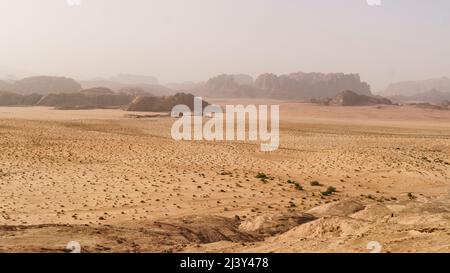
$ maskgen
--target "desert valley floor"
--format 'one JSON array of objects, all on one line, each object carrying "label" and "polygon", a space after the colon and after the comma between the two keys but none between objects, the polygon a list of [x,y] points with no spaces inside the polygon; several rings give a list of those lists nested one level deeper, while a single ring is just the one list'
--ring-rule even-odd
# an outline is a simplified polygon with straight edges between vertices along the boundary
[{"label": "desert valley floor", "polygon": [[[450,252],[450,112],[402,106],[330,107],[299,103],[276,102],[281,104],[280,149],[270,153],[260,152],[258,143],[243,142],[173,141],[169,133],[174,119],[162,116],[138,118],[120,110],[91,110],[65,111],[39,107],[0,107],[0,252],[63,252],[70,241],[78,241],[84,252],[369,252],[366,245],[373,241],[380,242],[381,252]],[[321,193],[333,186],[338,191],[326,196]],[[255,178],[259,172],[266,174],[268,179]],[[223,104],[233,101],[221,100],[216,103]]]}]

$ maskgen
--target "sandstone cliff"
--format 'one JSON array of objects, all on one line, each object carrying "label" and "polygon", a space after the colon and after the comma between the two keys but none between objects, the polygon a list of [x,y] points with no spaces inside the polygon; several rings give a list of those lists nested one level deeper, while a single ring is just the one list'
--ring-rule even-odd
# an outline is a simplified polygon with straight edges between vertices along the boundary
[{"label": "sandstone cliff", "polygon": [[345,90],[354,90],[357,94],[371,95],[370,86],[366,83],[361,81],[359,75],[338,73],[333,74],[311,73],[304,73],[300,72],[286,75],[265,74],[261,75],[254,81],[251,77],[243,75],[227,75],[225,74],[217,76],[208,80],[204,86],[195,90],[195,94],[210,97],[245,97],[250,98],[254,97],[261,98],[286,99],[307,99],[328,97],[332,97]]},{"label": "sandstone cliff", "polygon": [[291,74],[278,76],[274,74],[264,74],[258,77],[255,83],[256,87],[264,91],[263,94],[268,97],[282,99],[306,99],[328,97],[332,97],[345,90],[354,90],[355,93],[367,95],[371,95],[370,86],[366,83],[361,81],[359,75],[355,74],[349,74],[337,73],[333,74],[311,73],[305,73],[299,72]]}]

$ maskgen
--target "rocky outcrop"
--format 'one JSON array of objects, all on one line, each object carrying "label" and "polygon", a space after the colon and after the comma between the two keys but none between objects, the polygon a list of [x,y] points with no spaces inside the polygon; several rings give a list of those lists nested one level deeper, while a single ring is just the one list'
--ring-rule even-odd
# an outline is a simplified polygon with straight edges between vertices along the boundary
[{"label": "rocky outcrop", "polygon": [[0,91],[0,106],[25,106],[34,105],[41,99],[42,95],[36,94],[23,95],[10,92],[4,92]]},{"label": "rocky outcrop", "polygon": [[61,77],[39,76],[26,78],[15,82],[11,85],[10,90],[5,90],[8,91],[13,92],[21,94],[31,94],[33,93],[46,95],[52,93],[58,94],[59,93],[72,93],[80,91],[82,89],[80,84],[74,80],[69,78]]},{"label": "rocky outcrop", "polygon": [[137,84],[133,84],[118,82],[107,80],[93,80],[91,81],[82,81],[81,83],[83,88],[88,89],[95,88],[99,86],[105,87],[110,89],[114,91],[123,92],[134,90],[136,91],[139,90],[140,95],[148,95],[163,96],[172,95],[176,93],[168,88],[164,86],[156,84],[149,84],[145,83]]},{"label": "rocky outcrop", "polygon": [[[95,88],[87,89],[74,93],[63,93],[43,95],[35,94],[25,95],[9,92],[0,92],[0,106],[32,105],[41,106],[54,107],[58,109],[85,109],[108,108],[116,108],[127,107],[127,111],[162,112],[170,112],[175,105],[183,104],[189,106],[192,110],[194,107],[194,96],[190,94],[180,93],[173,96],[155,97],[150,95],[136,96],[137,93],[149,94],[144,91],[132,89],[124,90],[117,93],[107,88],[99,87]],[[203,108],[209,103],[203,102]]]},{"label": "rocky outcrop", "polygon": [[[171,96],[160,97],[146,96],[139,96],[127,107],[127,111],[152,112],[170,112],[174,106],[179,105],[187,105],[192,111],[194,108],[194,95],[190,94],[180,93],[175,94],[177,95]],[[203,101],[203,107],[204,107],[209,104]]]},{"label": "rocky outcrop", "polygon": [[305,73],[299,72],[291,74],[278,76],[274,74],[263,74],[257,78],[255,84],[257,88],[263,90],[263,94],[267,97],[282,99],[308,99],[326,97],[332,97],[344,90],[354,90],[355,93],[366,95],[371,95],[370,86],[366,83],[361,81],[358,74],[350,74],[336,73],[332,74],[314,73]]},{"label": "rocky outcrop", "polygon": [[23,97],[22,95],[17,94],[9,92],[0,92],[0,106],[4,106],[19,105],[21,104]]},{"label": "rocky outcrop", "polygon": [[317,219],[316,217],[310,214],[304,213],[297,213],[292,212],[288,213],[275,213],[259,215],[254,218],[242,221],[239,227],[240,230],[246,232],[260,236],[267,237],[282,233],[287,231],[293,228]]},{"label": "rocky outcrop", "polygon": [[111,95],[115,94],[115,92],[108,88],[100,87],[95,87],[97,88],[84,89],[79,92],[82,94],[93,96],[106,95]]},{"label": "rocky outcrop", "polygon": [[402,95],[390,96],[388,97],[395,101],[404,102],[420,102],[439,103],[445,100],[450,100],[450,92],[443,92],[436,89],[432,89],[432,90],[427,91],[408,96]]},{"label": "rocky outcrop", "polygon": [[348,106],[360,106],[373,105],[382,104],[391,105],[392,103],[390,100],[382,97],[374,96],[361,95],[356,93],[352,91],[347,90],[340,93],[328,103],[331,105]]},{"label": "rocky outcrop", "polygon": [[[258,94],[258,90],[252,85],[248,85],[246,80],[241,76],[222,74],[208,80],[204,86],[195,91],[196,94],[208,97],[236,98],[237,97],[253,97]],[[245,84],[239,84],[243,82]]]},{"label": "rocky outcrop", "polygon": [[234,83],[235,82],[239,85],[248,86],[252,86],[254,83],[254,79],[250,75],[242,74],[236,74],[231,76],[233,76]]},{"label": "rocky outcrop", "polygon": [[93,89],[82,90],[81,92],[66,94],[49,94],[43,97],[36,105],[43,106],[48,106],[60,108],[65,109],[81,109],[104,108],[115,108],[125,106],[131,103],[136,96],[124,94],[117,94],[110,90],[106,88],[95,88]]},{"label": "rocky outcrop", "polygon": [[255,97],[262,98],[285,99],[308,99],[328,97],[332,97],[344,90],[354,90],[357,94],[371,95],[370,86],[366,83],[361,81],[359,75],[338,73],[333,74],[311,73],[304,73],[300,72],[291,74],[278,76],[274,74],[264,74],[259,76],[255,82],[249,75],[227,75],[225,74],[217,76],[208,80],[204,86],[195,91],[198,95],[213,97],[246,97],[250,98]]},{"label": "rocky outcrop", "polygon": [[333,216],[347,216],[362,210],[366,207],[358,201],[349,199],[350,200],[345,200],[337,202],[330,203],[316,207],[306,212],[310,214],[318,217]]},{"label": "rocky outcrop", "polygon": [[386,96],[414,96],[422,93],[426,93],[433,89],[438,90],[443,93],[450,93],[450,79],[446,77],[431,79],[419,81],[409,81],[394,83],[388,86],[388,87],[382,94]]},{"label": "rocky outcrop", "polygon": [[3,81],[0,80],[0,91],[7,91],[11,89],[11,84],[9,82]]},{"label": "rocky outcrop", "polygon": [[124,87],[126,88],[119,89],[118,92],[119,94],[123,94],[137,96],[153,96],[153,94],[144,90],[144,89],[137,87]]}]

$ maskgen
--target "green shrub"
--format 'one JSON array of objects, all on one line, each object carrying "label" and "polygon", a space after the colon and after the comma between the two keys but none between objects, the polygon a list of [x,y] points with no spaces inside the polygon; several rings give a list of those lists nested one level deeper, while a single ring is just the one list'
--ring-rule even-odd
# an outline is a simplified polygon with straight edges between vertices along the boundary
[{"label": "green shrub", "polygon": [[261,179],[269,179],[269,178],[265,173],[261,173],[261,172],[257,174],[256,177],[256,178]]},{"label": "green shrub", "polygon": [[300,191],[303,191],[304,190],[303,186],[302,186],[298,183],[297,182],[294,184],[296,189]]},{"label": "green shrub", "polygon": [[322,192],[322,195],[327,196],[329,196],[336,192],[337,192],[336,188],[331,186],[329,187],[328,187],[326,191]]}]

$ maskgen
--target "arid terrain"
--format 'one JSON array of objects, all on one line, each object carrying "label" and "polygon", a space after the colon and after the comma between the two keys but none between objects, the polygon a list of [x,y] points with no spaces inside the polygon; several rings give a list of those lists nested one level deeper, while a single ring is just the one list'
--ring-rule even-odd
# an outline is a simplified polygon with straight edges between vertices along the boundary
[{"label": "arid terrain", "polygon": [[[281,121],[280,147],[276,152],[261,153],[259,143],[242,142],[174,141],[169,134],[174,118],[162,116],[136,118],[139,113],[116,110],[55,110],[45,107],[0,107],[0,252],[64,252],[69,241],[79,241],[83,252],[368,252],[369,242],[379,242],[382,252],[450,252],[450,112],[405,106],[329,107],[295,102],[263,101],[280,104]],[[237,103],[237,100],[216,100],[218,104]],[[239,103],[255,103],[250,100],[239,100]]]}]

